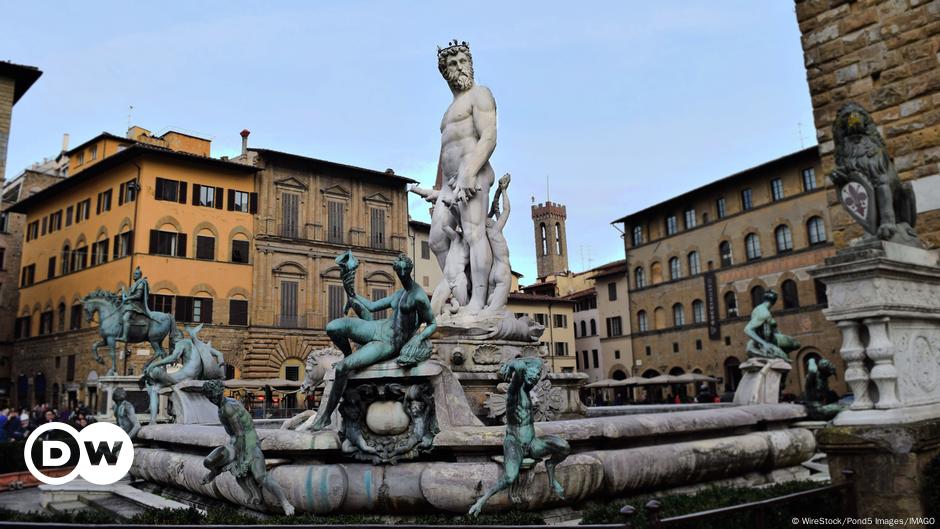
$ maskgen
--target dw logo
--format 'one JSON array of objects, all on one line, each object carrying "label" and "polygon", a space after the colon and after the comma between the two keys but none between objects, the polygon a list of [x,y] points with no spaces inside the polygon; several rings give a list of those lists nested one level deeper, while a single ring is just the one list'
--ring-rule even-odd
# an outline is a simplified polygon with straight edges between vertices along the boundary
[{"label": "dw logo", "polygon": [[[44,483],[55,485],[68,483],[79,476],[91,483],[101,485],[113,484],[123,478],[130,469],[133,461],[133,444],[127,433],[115,424],[101,422],[93,423],[78,431],[64,423],[52,422],[41,425],[28,437],[24,451],[24,457],[28,469],[35,478]],[[78,461],[74,469],[66,475],[58,477],[43,474],[41,469],[50,470],[66,466],[70,460],[75,461],[72,453],[73,447],[78,453]],[[33,446],[42,436],[39,462],[33,460]]]}]

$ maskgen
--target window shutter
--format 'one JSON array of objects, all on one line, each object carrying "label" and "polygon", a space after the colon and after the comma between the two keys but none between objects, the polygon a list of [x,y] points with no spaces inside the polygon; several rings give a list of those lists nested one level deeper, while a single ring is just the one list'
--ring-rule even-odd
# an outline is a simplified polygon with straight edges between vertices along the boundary
[{"label": "window shutter", "polygon": [[194,183],[192,186],[192,205],[200,205],[201,185]]},{"label": "window shutter", "polygon": [[183,233],[179,233],[177,236],[177,256],[182,257],[186,257],[187,253],[187,234]]},{"label": "window shutter", "polygon": [[100,192],[97,196],[96,213],[96,214],[100,214],[101,213],[102,201],[102,195]]},{"label": "window shutter", "polygon": [[98,261],[97,257],[99,249],[99,247],[98,243],[93,243],[91,246],[91,263],[94,264]]},{"label": "window shutter", "polygon": [[156,254],[158,246],[158,236],[159,234],[158,230],[150,230],[149,245],[149,254]]},{"label": "window shutter", "polygon": [[224,189],[221,187],[216,187],[215,190],[214,200],[215,204],[214,205],[216,209],[223,209],[223,203]]},{"label": "window shutter", "polygon": [[201,314],[200,321],[206,323],[212,323],[213,302],[213,298],[201,298]]},{"label": "window shutter", "polygon": [[227,211],[234,211],[235,207],[235,190],[229,188],[227,196]]},{"label": "window shutter", "polygon": [[119,205],[123,205],[124,203],[125,196],[126,190],[128,183],[124,182],[126,183],[121,183],[119,189]]},{"label": "window shutter", "polygon": [[258,209],[258,193],[252,192],[250,195],[250,214],[256,214]]},{"label": "window shutter", "polygon": [[121,236],[120,234],[113,237],[113,241],[112,260],[117,259],[118,257],[119,239]]},{"label": "window shutter", "polygon": [[192,320],[192,298],[187,296],[176,296],[175,318],[177,322],[187,322]]},{"label": "window shutter", "polygon": [[188,184],[184,181],[179,181],[179,195],[178,202],[181,204],[187,204],[187,192]]},{"label": "window shutter", "polygon": [[127,232],[127,255],[131,255],[133,254],[134,232],[135,231],[131,230]]}]

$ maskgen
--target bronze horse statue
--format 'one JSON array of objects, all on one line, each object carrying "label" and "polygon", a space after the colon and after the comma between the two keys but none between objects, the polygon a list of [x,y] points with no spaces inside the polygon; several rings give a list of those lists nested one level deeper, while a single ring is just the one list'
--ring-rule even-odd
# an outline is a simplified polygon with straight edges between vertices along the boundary
[{"label": "bronze horse statue", "polygon": [[[121,301],[119,296],[111,292],[99,288],[82,298],[82,302],[86,321],[91,322],[97,312],[99,324],[98,328],[100,339],[92,345],[92,352],[97,363],[105,364],[105,360],[98,354],[98,348],[107,344],[111,360],[111,365],[106,376],[116,375],[117,356],[116,343],[122,335]],[[162,346],[163,339],[169,336],[170,340],[169,346],[172,351],[175,341],[183,335],[178,329],[173,315],[160,312],[151,312],[152,318],[142,317],[134,320],[128,334],[128,343],[149,342],[154,350],[157,359],[167,355]]]}]

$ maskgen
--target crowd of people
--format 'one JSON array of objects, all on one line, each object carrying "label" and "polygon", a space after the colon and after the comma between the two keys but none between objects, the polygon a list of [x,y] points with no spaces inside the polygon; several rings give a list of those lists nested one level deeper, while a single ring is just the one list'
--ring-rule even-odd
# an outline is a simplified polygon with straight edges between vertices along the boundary
[{"label": "crowd of people", "polygon": [[34,406],[31,411],[25,408],[20,410],[6,408],[0,411],[0,443],[19,441],[27,439],[31,432],[43,424],[51,422],[58,422],[67,423],[77,430],[82,429],[89,424],[95,422],[94,414],[83,403],[78,403],[73,409],[60,409],[44,404]]}]

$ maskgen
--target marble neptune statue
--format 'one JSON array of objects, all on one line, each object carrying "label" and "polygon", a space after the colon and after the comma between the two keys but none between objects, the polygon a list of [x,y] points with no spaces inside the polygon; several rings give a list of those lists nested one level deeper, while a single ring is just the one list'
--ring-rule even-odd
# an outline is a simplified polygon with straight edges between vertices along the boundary
[{"label": "marble neptune statue", "polygon": [[[468,43],[454,40],[445,49],[438,48],[438,69],[448,84],[454,97],[441,122],[441,146],[436,187],[432,191],[413,187],[412,191],[433,203],[429,244],[445,276],[435,290],[433,305],[442,332],[484,338],[536,341],[544,330],[542,326],[526,318],[517,319],[505,309],[512,278],[507,245],[501,233],[509,215],[508,190],[509,175],[502,178],[490,208],[490,191],[495,182],[495,174],[489,160],[495,149],[497,135],[496,102],[489,89],[475,83],[472,57]],[[500,195],[503,199],[502,213],[497,205]]]}]

